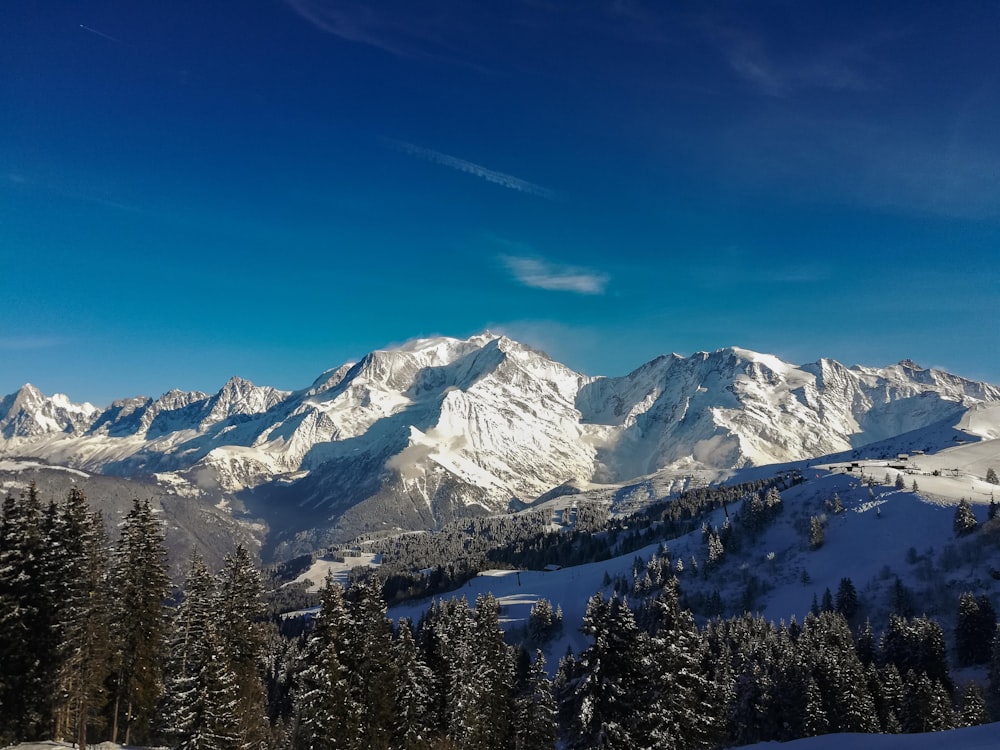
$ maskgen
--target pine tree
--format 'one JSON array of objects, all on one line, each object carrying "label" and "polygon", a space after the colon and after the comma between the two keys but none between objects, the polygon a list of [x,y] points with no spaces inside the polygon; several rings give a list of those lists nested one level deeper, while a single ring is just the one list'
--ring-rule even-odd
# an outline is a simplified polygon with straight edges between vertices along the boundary
[{"label": "pine tree", "polygon": [[42,510],[36,487],[32,482],[26,493],[16,498],[8,493],[3,504],[3,516],[0,520],[0,739],[14,740],[47,736],[51,730],[54,671],[58,664],[57,644],[53,642],[50,617],[52,613],[51,589],[46,578],[46,558],[47,540],[43,539]]},{"label": "pine tree", "polygon": [[998,477],[996,470],[991,467],[987,469],[985,481],[991,484],[997,485],[1000,484],[1000,477]]},{"label": "pine tree", "polygon": [[706,748],[714,746],[721,737],[722,724],[718,706],[721,700],[720,686],[711,678],[707,665],[709,658],[707,644],[695,625],[691,612],[680,607],[676,578],[665,582],[663,590],[653,603],[655,617],[649,660],[657,677],[647,685],[650,697],[645,715],[638,723],[641,738],[649,737],[655,747],[665,750]]},{"label": "pine tree", "polygon": [[340,750],[353,747],[352,729],[355,717],[360,709],[353,701],[348,680],[349,674],[337,655],[347,613],[342,588],[329,577],[320,593],[321,607],[302,652],[293,690],[293,707],[292,746],[297,750]]},{"label": "pine tree", "polygon": [[803,731],[804,736],[817,736],[827,733],[829,725],[819,689],[814,679],[809,677],[806,692],[806,704]]},{"label": "pine tree", "polygon": [[822,517],[818,516],[810,516],[810,532],[809,539],[811,547],[815,550],[820,548],[824,542],[824,521]]},{"label": "pine tree", "polygon": [[552,685],[545,672],[545,662],[542,652],[538,650],[528,672],[523,689],[517,701],[514,744],[515,750],[544,750],[554,748],[557,736],[557,711],[552,689]]},{"label": "pine tree", "polygon": [[55,736],[73,737],[80,748],[86,748],[89,726],[102,714],[108,699],[107,682],[112,672],[112,654],[108,636],[111,626],[112,599],[109,572],[108,542],[103,520],[99,514],[90,514],[84,494],[77,488],[72,488],[61,510],[59,528],[60,543],[52,545],[70,553],[62,558],[62,568],[58,575],[62,582],[62,600],[58,608],[60,659],[58,678],[58,694],[61,700],[56,712]]},{"label": "pine tree", "polygon": [[856,649],[860,662],[867,667],[873,663],[875,659],[875,639],[870,619],[868,619],[858,635],[856,645]]},{"label": "pine tree", "polygon": [[714,567],[720,564],[725,553],[723,544],[718,534],[713,533],[709,536],[708,543],[708,566]]},{"label": "pine tree", "polygon": [[381,584],[354,584],[345,594],[347,613],[339,640],[338,658],[347,671],[347,682],[351,697],[351,705],[363,708],[351,716],[352,732],[357,739],[355,748],[389,748],[392,740],[392,727],[396,716],[395,693],[397,678],[391,629],[391,624],[386,616],[386,606],[381,594]]},{"label": "pine tree", "polygon": [[971,592],[965,592],[960,597],[955,630],[956,655],[960,666],[967,666],[986,663],[990,660],[991,638],[996,629],[996,613],[989,599],[984,595],[977,599]]},{"label": "pine tree", "polygon": [[824,708],[830,731],[835,732],[872,732],[878,730],[874,703],[868,690],[863,666],[858,658],[850,628],[845,618],[839,612],[825,612],[817,618],[808,617],[799,643],[810,652],[809,660],[813,663],[812,673],[821,692]]},{"label": "pine tree", "polygon": [[504,642],[499,622],[499,604],[491,594],[477,596],[470,642],[464,644],[459,663],[463,665],[462,674],[457,675],[454,684],[458,689],[454,695],[450,736],[464,748],[480,750],[508,747],[514,735],[514,728],[511,722],[514,704],[513,661],[510,649]]},{"label": "pine tree", "polygon": [[836,610],[842,614],[849,621],[854,617],[858,610],[859,604],[857,592],[850,578],[844,578],[841,579],[836,596]]},{"label": "pine tree", "polygon": [[606,601],[599,592],[589,600],[583,623],[583,632],[593,638],[593,644],[581,654],[580,663],[582,674],[574,685],[572,698],[574,718],[569,744],[570,748],[630,748],[644,746],[638,734],[638,726],[646,707],[642,705],[643,683],[650,676],[644,666],[649,645],[646,636],[639,631],[628,605],[616,597]]},{"label": "pine tree", "polygon": [[165,652],[166,619],[164,605],[169,589],[163,531],[154,516],[150,502],[136,499],[122,526],[120,542],[114,560],[114,578],[117,609],[114,616],[117,671],[111,726],[113,740],[122,734],[124,744],[146,740],[160,694],[162,681],[162,663]]},{"label": "pine tree", "polygon": [[240,718],[238,714],[239,688],[236,675],[226,654],[226,639],[222,634],[223,623],[218,614],[220,601],[215,580],[200,557],[194,557],[186,580],[185,597],[175,611],[168,644],[169,650],[166,668],[166,687],[160,716],[164,734],[174,739],[179,750],[237,750],[243,746],[240,735]]},{"label": "pine tree", "polygon": [[233,553],[226,556],[223,569],[219,576],[219,605],[215,616],[222,642],[222,651],[238,687],[238,725],[239,747],[245,750],[252,750],[263,747],[269,734],[269,727],[266,718],[266,692],[263,681],[266,638],[264,621],[266,613],[262,597],[261,576],[244,545],[238,545]]},{"label": "pine tree", "polygon": [[903,704],[904,690],[901,676],[895,664],[890,663],[878,671],[880,689],[879,694],[875,698],[883,733],[899,733],[903,731],[899,718],[903,712]]},{"label": "pine tree", "polygon": [[990,657],[988,673],[989,680],[988,685],[989,693],[994,696],[1000,696],[1000,624],[998,624],[994,630],[993,636],[991,640],[990,651]]},{"label": "pine tree", "polygon": [[972,510],[968,502],[963,497],[956,508],[953,524],[954,531],[957,536],[964,536],[973,532],[977,528],[978,523]]},{"label": "pine tree", "polygon": [[985,699],[979,686],[974,682],[970,682],[963,692],[960,719],[961,726],[976,726],[989,723],[990,718]]},{"label": "pine tree", "polygon": [[539,598],[533,605],[529,613],[528,622],[528,635],[532,643],[541,645],[549,641],[555,634],[557,630],[556,614],[550,601],[544,598]]},{"label": "pine tree", "polygon": [[402,619],[399,624],[399,633],[395,643],[395,662],[397,666],[395,693],[396,714],[393,721],[394,746],[404,750],[419,750],[428,746],[434,734],[433,699],[433,674],[418,652],[408,621]]}]

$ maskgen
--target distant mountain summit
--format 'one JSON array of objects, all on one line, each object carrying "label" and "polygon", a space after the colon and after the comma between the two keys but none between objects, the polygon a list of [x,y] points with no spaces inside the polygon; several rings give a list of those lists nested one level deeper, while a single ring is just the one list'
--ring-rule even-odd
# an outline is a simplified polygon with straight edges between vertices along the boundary
[{"label": "distant mountain summit", "polygon": [[234,377],[215,395],[172,390],[158,398],[127,397],[102,410],[58,395],[46,397],[29,384],[0,401],[0,455],[34,458],[91,472],[122,476],[170,474],[172,482],[236,493],[277,512],[293,527],[299,515],[330,529],[331,538],[384,530],[430,528],[460,515],[489,513],[522,506],[564,484],[617,483],[656,472],[706,470],[723,475],[734,468],[807,459],[856,448],[948,420],[958,421],[969,408],[1000,401],[1000,388],[905,361],[887,368],[847,367],[828,359],[797,367],[770,355],[733,347],[686,356],[660,356],[621,378],[595,377],[575,372],[538,351],[503,336],[486,333],[464,340],[442,337],[415,340],[324,372],[304,389],[289,393]]}]

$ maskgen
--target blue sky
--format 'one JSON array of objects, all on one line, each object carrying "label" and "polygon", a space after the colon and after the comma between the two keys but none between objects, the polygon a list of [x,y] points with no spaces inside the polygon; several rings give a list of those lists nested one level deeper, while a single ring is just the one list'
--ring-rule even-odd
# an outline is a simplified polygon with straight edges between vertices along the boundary
[{"label": "blue sky", "polygon": [[1000,72],[1000,6],[993,2],[635,2],[283,0],[149,3],[9,1],[0,28],[0,254],[5,302],[0,309],[0,394],[26,383],[99,404],[134,394],[158,395],[171,387],[215,391],[233,374],[287,389],[303,387],[322,371],[384,346],[427,335],[467,336],[489,328],[543,348],[560,361],[589,374],[621,375],[658,354],[743,346],[802,363],[822,357],[881,366],[904,358],[1000,383]]}]

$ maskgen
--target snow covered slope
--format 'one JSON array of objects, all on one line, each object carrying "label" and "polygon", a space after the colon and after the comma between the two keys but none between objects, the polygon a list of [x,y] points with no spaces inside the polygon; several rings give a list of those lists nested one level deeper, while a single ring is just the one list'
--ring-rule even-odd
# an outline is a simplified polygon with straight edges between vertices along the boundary
[{"label": "snow covered slope", "polygon": [[298,505],[311,510],[310,524],[339,523],[339,536],[383,529],[432,527],[456,515],[494,512],[528,503],[563,484],[617,483],[656,472],[721,474],[743,467],[807,459],[852,449],[946,421],[975,439],[978,409],[1000,406],[1000,389],[906,362],[886,368],[846,367],[829,359],[797,368],[773,356],[735,348],[658,358],[621,378],[582,375],[515,341],[487,333],[464,340],[436,337],[370,353],[359,362],[328,370],[301,391],[285,392],[233,377],[217,394],[171,391],[157,399],[138,397],[117,401],[105,409],[73,404],[64,395],[46,397],[29,385],[0,401],[0,455],[35,458],[96,473],[130,477],[168,471],[200,488],[233,492],[249,490],[260,507]]}]

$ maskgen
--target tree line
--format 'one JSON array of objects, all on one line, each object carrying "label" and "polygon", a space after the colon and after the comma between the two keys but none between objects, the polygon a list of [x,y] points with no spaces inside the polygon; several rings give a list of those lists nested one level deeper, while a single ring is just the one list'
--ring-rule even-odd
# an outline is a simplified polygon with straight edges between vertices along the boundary
[{"label": "tree line", "polygon": [[[246,549],[238,548],[215,575],[196,556],[180,591],[170,590],[161,528],[149,503],[136,501],[111,546],[101,517],[88,511],[83,494],[73,489],[62,503],[43,506],[35,489],[4,499],[0,535],[0,742],[62,737],[84,744],[107,739],[134,744],[165,743],[184,750],[402,748],[409,750],[567,748],[711,748],[840,732],[921,732],[985,722],[989,717],[983,690],[973,684],[958,688],[949,670],[942,627],[929,618],[894,615],[878,638],[868,624],[853,630],[845,611],[850,597],[838,590],[837,607],[810,612],[802,622],[776,625],[750,614],[695,623],[665,553],[650,586],[632,589],[633,598],[597,593],[589,600],[582,628],[591,641],[580,654],[567,653],[550,678],[541,651],[530,653],[501,628],[501,607],[492,595],[436,601],[417,623],[389,620],[383,586],[374,579],[344,588],[328,579],[320,594],[320,607],[300,634],[283,638],[266,608],[260,574]],[[969,595],[962,600],[957,652],[963,664],[989,662],[989,695],[1000,696],[1000,641],[989,600]],[[765,495],[757,514],[775,512]]]}]

